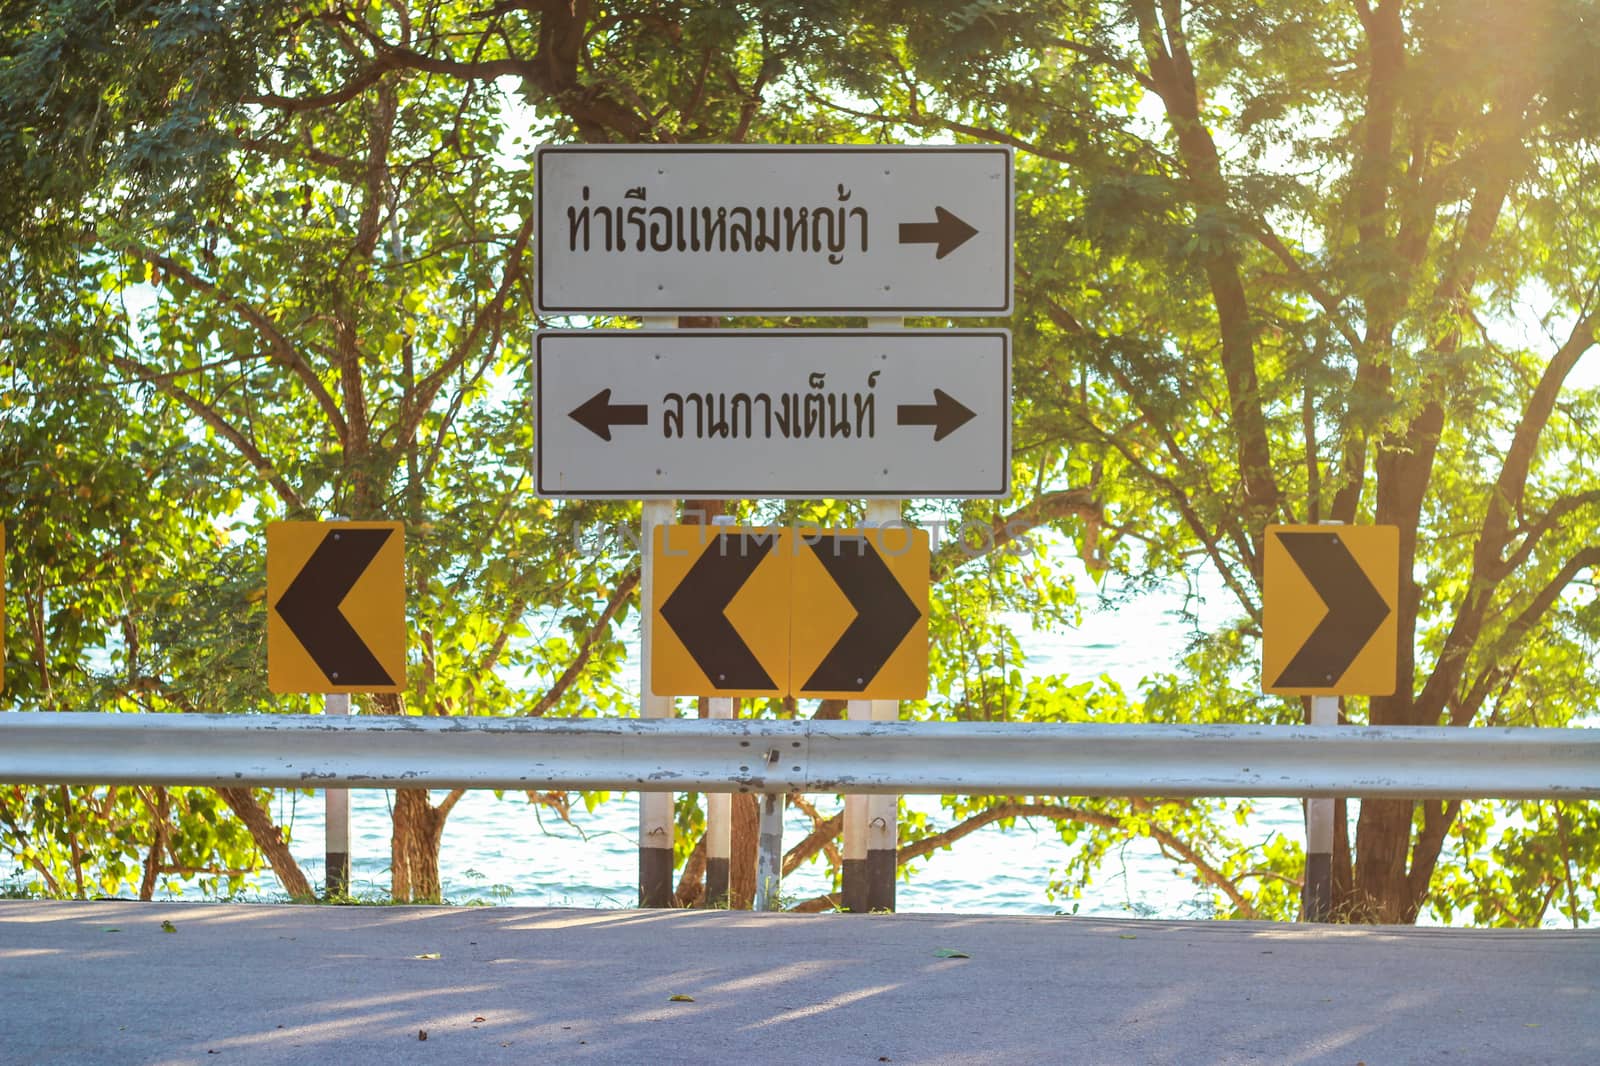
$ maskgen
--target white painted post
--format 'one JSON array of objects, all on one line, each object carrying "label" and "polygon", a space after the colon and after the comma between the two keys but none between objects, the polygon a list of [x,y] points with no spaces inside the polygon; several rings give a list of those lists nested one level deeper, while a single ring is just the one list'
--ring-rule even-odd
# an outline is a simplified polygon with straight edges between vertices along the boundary
[{"label": "white painted post", "polygon": [[[1326,922],[1330,920],[1332,907],[1332,866],[1334,803],[1333,798],[1308,798],[1303,801],[1306,821],[1306,860],[1302,904],[1302,920],[1313,922]],[[1314,726],[1338,725],[1339,696],[1312,696],[1309,723]],[[1336,520],[1323,520],[1318,524],[1335,526],[1344,524]]]},{"label": "white painted post", "polygon": [[[639,878],[641,907],[671,907],[673,902],[674,795],[666,792],[640,792]],[[640,554],[641,718],[665,718],[675,716],[673,697],[653,694],[651,689],[653,609],[652,593],[655,526],[673,523],[677,502],[669,500],[647,500],[642,502]],[[676,328],[677,316],[644,316],[642,323],[646,329]]]},{"label": "white painted post", "polygon": [[[844,855],[841,899],[842,909],[853,912],[894,911],[895,901],[898,796],[891,795],[845,796]],[[846,702],[848,721],[898,721],[900,704],[894,700],[851,700]],[[865,517],[867,526],[893,525],[903,520],[903,500],[896,499],[867,500]],[[869,329],[903,329],[903,317],[873,317],[868,319]]]},{"label": "white painted post", "polygon": [[[325,896],[330,899],[349,896],[350,872],[349,811],[349,792],[344,789],[325,789]],[[323,715],[348,715],[350,711],[350,698],[348,694],[328,693],[324,695]]]},{"label": "white painted post", "polygon": [[[732,795],[724,792],[713,792],[706,795],[706,844],[705,903],[712,907],[725,906],[730,897]],[[727,697],[711,697],[708,702],[710,718],[730,720],[735,716],[735,700]],[[727,526],[735,523],[732,515],[717,515],[710,518],[713,526]]]},{"label": "white painted post", "polygon": [[[783,849],[782,838],[783,834],[782,817],[785,807],[786,795],[780,792],[768,792],[760,797],[760,812],[756,896],[753,908],[761,912],[781,909],[781,868]],[[778,754],[775,748],[768,759]]]},{"label": "white painted post", "polygon": [[[672,903],[673,846],[674,842],[673,794],[668,792],[645,792],[640,794],[640,834],[639,838],[640,902],[641,907],[669,907]],[[653,576],[654,532],[657,526],[672,523],[676,503],[668,500],[647,500],[642,504],[640,601],[641,653],[641,718],[665,718],[673,716],[675,709],[672,697],[653,694],[651,690],[652,609],[651,586]]]},{"label": "white painted post", "polygon": [[[864,873],[867,885],[867,911],[894,911],[897,868],[898,829],[897,824],[899,796],[874,794],[866,799],[867,814]],[[902,521],[904,501],[897,499],[868,501],[867,524],[880,527],[890,527]],[[868,715],[871,721],[894,722],[899,721],[900,709],[898,700],[870,700]]]},{"label": "white painted post", "polygon": [[[1330,797],[1305,799],[1306,832],[1307,842],[1303,911],[1304,921],[1325,922],[1330,921],[1332,908],[1332,859],[1334,828],[1334,799]],[[1338,725],[1339,698],[1335,696],[1313,696],[1311,703],[1311,726]]]}]

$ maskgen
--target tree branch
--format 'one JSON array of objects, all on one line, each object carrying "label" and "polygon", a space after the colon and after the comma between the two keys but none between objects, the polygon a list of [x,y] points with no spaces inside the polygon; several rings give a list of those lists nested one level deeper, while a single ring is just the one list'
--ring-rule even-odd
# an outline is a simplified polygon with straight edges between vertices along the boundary
[{"label": "tree branch", "polygon": [[640,576],[639,570],[635,569],[624,577],[613,592],[601,616],[586,635],[579,652],[557,680],[541,697],[534,707],[525,713],[529,717],[543,716],[559,701],[587,664],[597,643],[638,583]]},{"label": "tree branch", "polygon": [[478,314],[466,335],[446,359],[419,382],[415,391],[415,397],[396,419],[396,440],[403,441],[411,439],[436,396],[447,380],[465,361],[477,346],[484,332],[493,324],[496,331],[506,303],[522,273],[521,259],[531,238],[535,221],[531,212],[524,220],[507,254],[501,283],[496,293]]},{"label": "tree branch", "polygon": [[267,343],[271,354],[297,375],[325,413],[339,438],[344,439],[348,431],[342,412],[314,370],[271,318],[236,295],[225,291],[217,284],[201,277],[182,263],[148,248],[136,244],[125,247],[127,252],[158,267],[166,274],[177,277],[196,290],[210,296],[223,306],[234,311],[257,331]]},{"label": "tree branch", "polygon": [[[238,430],[212,407],[170,381],[153,378],[156,388],[179,403],[231,443],[240,456],[265,478],[292,512],[305,511],[305,502],[261,452],[254,442]],[[123,355],[112,353],[111,358],[113,364],[127,372],[142,375],[152,373],[152,369]]]}]

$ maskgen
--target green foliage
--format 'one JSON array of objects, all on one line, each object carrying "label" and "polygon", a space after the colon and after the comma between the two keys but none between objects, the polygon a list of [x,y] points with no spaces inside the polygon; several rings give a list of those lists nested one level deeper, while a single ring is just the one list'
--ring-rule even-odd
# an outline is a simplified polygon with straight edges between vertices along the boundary
[{"label": "green foliage", "polygon": [[[1576,725],[1597,705],[1600,392],[1572,367],[1595,343],[1599,28],[1581,0],[1407,4],[1404,19],[1347,5],[1103,2],[662,3],[547,7],[57,1],[0,9],[0,228],[10,237],[0,268],[0,502],[9,524],[7,705],[165,712],[306,709],[264,690],[262,525],[277,517],[397,518],[406,521],[412,663],[405,699],[367,701],[382,714],[629,714],[626,641],[637,612],[636,547],[574,536],[637,523],[629,505],[537,500],[530,490],[529,355],[532,313],[532,146],[543,141],[989,141],[1017,148],[1014,493],[1007,501],[915,502],[910,516],[945,533],[935,561],[930,696],[906,708],[913,720],[1292,723],[1302,707],[1258,693],[1260,544],[1269,520],[1386,521],[1404,531],[1403,683],[1397,697],[1345,700],[1351,723]],[[1397,920],[1471,910],[1479,921],[1590,920],[1596,867],[1592,804],[1466,808],[1367,805],[1340,864],[1348,914]],[[3,801],[5,847],[41,892],[121,891],[155,848],[163,865],[234,871],[255,865],[255,851],[202,792],[22,789]],[[1127,838],[1146,835],[1201,884],[1217,914],[1291,917],[1302,858],[1292,842],[1244,838],[1245,801],[946,799],[956,825],[1044,818],[1076,849],[1052,889],[1067,898]],[[1214,589],[1183,653],[1135,688],[1041,673],[1026,633],[1081,625],[1150,588]],[[861,513],[849,500],[740,504],[752,520],[847,522]],[[396,872],[396,897],[428,893],[426,856]],[[901,844],[931,840],[937,826],[907,815]],[[700,829],[698,808],[679,804],[684,838]],[[775,701],[756,714],[811,714]]]}]

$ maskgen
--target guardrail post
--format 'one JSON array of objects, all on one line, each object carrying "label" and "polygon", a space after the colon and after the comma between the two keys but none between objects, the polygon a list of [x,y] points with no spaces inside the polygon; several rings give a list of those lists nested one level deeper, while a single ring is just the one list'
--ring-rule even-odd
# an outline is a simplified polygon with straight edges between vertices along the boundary
[{"label": "guardrail post", "polygon": [[[1302,905],[1303,920],[1311,922],[1326,922],[1330,920],[1332,909],[1332,866],[1334,799],[1327,797],[1305,799],[1306,835],[1306,863]],[[1337,726],[1339,701],[1337,696],[1313,696],[1311,700],[1311,726]]]},{"label": "guardrail post", "polygon": [[[711,792],[706,794],[706,844],[705,905],[712,907],[725,906],[729,899],[732,814],[732,795],[725,792]],[[713,719],[734,719],[735,702],[732,698],[714,697],[709,699],[709,716]]]},{"label": "guardrail post", "polygon": [[[847,796],[844,827],[845,843],[841,898],[842,909],[852,912],[893,911],[895,907],[898,832],[897,817],[899,796],[891,795]],[[847,700],[847,719],[853,721],[899,721],[899,703],[895,700]],[[898,499],[868,500],[865,517],[867,526],[886,527],[901,523],[903,501]],[[891,324],[899,325],[904,320],[890,319]]]},{"label": "guardrail post", "polygon": [[[639,902],[641,907],[669,907],[673,905],[674,795],[670,792],[642,792],[639,801],[640,822],[639,839]],[[645,500],[642,505],[641,535],[640,616],[641,638],[641,718],[666,718],[674,715],[674,703],[672,697],[653,694],[651,688],[652,604],[651,599],[655,527],[672,522],[675,509],[674,500]]]},{"label": "guardrail post", "polygon": [[[730,900],[731,876],[732,794],[724,792],[706,793],[706,815],[705,842],[706,846],[705,905],[712,907],[726,906]],[[686,503],[686,509],[698,508],[707,513],[699,515],[696,520],[703,521],[708,517],[711,525],[720,527],[733,526],[735,517],[725,513],[709,513],[726,507],[726,503],[718,499]],[[736,701],[730,697],[712,697],[707,700],[708,716],[713,719],[732,720],[736,715]]]},{"label": "guardrail post", "polygon": [[[325,894],[327,898],[348,897],[350,884],[349,793],[346,789],[325,789]],[[350,698],[348,694],[324,694],[324,715],[348,715],[350,710]]]},{"label": "guardrail post", "polygon": [[754,910],[768,911],[781,909],[781,870],[783,850],[783,828],[782,821],[786,797],[784,793],[767,792],[761,795],[757,866],[757,882]]}]

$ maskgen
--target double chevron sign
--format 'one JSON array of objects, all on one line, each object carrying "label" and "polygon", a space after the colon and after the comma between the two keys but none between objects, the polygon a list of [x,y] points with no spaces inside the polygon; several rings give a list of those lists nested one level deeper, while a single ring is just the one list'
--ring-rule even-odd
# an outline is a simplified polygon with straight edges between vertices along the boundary
[{"label": "double chevron sign", "polygon": [[727,696],[886,699],[920,698],[926,695],[929,538],[926,531],[900,527],[834,530],[677,525],[656,527],[651,601],[654,605],[651,687],[657,694]]}]

